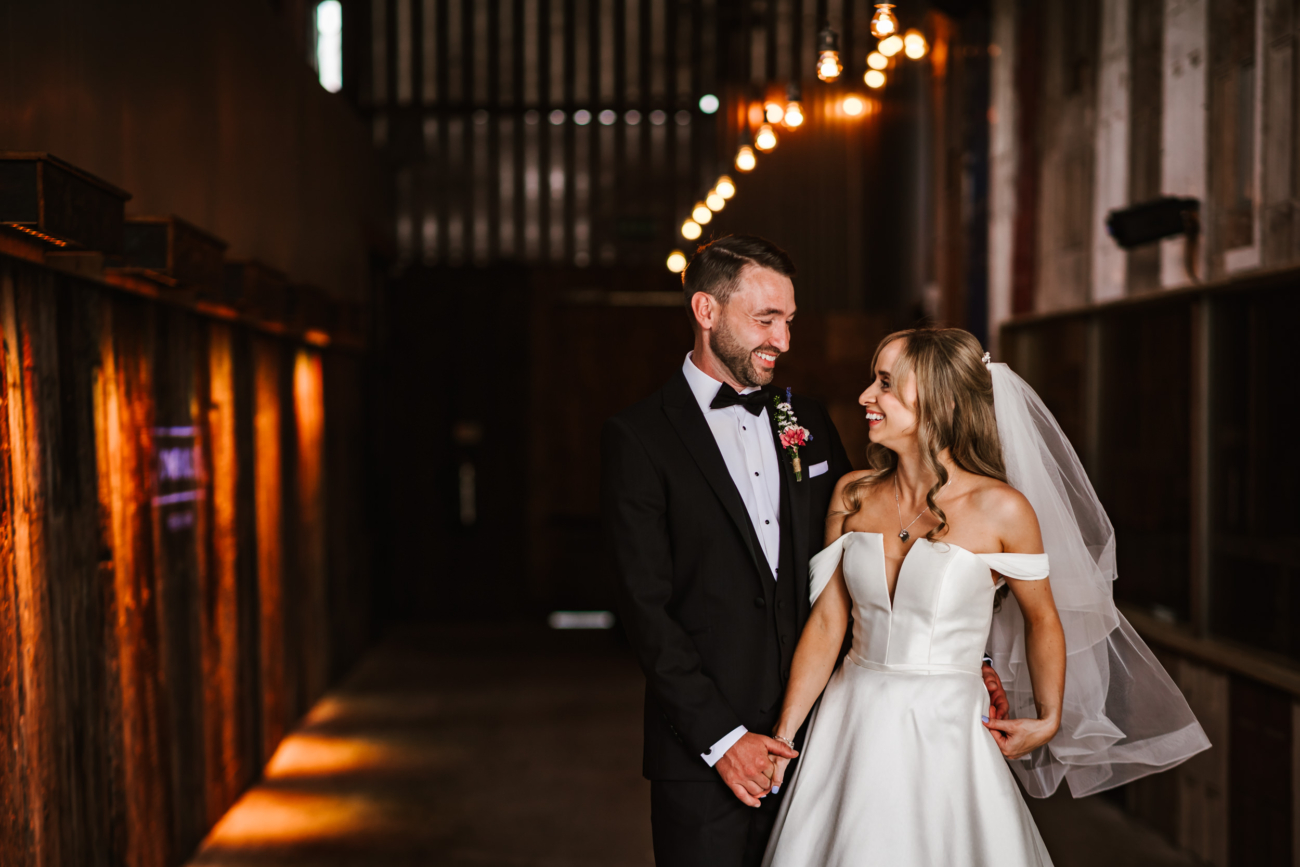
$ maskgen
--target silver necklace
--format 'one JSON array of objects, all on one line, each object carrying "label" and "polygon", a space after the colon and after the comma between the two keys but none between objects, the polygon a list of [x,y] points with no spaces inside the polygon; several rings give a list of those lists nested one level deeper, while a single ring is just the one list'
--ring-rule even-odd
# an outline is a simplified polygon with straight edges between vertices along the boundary
[{"label": "silver necklace", "polygon": [[[899,495],[899,489],[896,474],[894,478],[895,487],[896,509],[898,513],[900,525],[900,531],[898,536],[905,544],[910,537],[909,529],[929,508],[928,504],[905,528],[902,525],[900,500]],[[944,484],[944,489],[952,482],[951,477],[948,482]]]}]

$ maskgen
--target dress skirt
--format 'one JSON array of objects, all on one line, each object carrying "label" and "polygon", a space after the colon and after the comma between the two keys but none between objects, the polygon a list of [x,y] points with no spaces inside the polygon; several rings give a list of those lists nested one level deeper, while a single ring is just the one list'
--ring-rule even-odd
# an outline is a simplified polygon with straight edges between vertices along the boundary
[{"label": "dress skirt", "polygon": [[988,693],[979,674],[918,666],[888,666],[860,661],[850,654],[832,677],[817,707],[765,855],[764,867],[1050,867],[1051,860],[1004,757],[980,718],[988,710]]}]

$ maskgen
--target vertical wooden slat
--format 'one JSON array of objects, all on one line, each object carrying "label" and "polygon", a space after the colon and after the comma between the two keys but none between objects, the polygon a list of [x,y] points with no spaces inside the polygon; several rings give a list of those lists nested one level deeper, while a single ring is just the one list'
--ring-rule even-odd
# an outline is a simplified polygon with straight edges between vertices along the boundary
[{"label": "vertical wooden slat", "polygon": [[[149,423],[143,492],[152,505],[149,525],[153,551],[153,587],[156,598],[162,692],[165,698],[166,740],[170,747],[173,847],[180,852],[190,851],[200,842],[208,826],[205,801],[203,642],[199,596],[207,583],[198,558],[194,500],[169,501],[162,494],[178,493],[183,497],[202,496],[195,465],[196,444],[195,323],[190,314],[175,308],[142,308],[129,311],[143,332],[131,363],[147,373],[149,390],[138,393],[132,405],[142,424]],[[188,454],[191,466],[177,459]],[[164,475],[164,457],[171,469]]]},{"label": "vertical wooden slat", "polygon": [[[18,593],[15,572],[14,530],[15,514],[12,479],[14,445],[10,435],[10,419],[13,413],[10,395],[13,344],[7,337],[0,346],[0,362],[4,367],[4,375],[0,377],[0,470],[6,483],[0,485],[0,643],[0,720],[0,743],[11,746],[0,751],[0,862],[26,867],[32,863],[31,853],[26,844],[29,809],[25,780],[22,699],[23,666]],[[12,298],[13,278],[8,268],[0,262],[0,297]]]},{"label": "vertical wooden slat", "polygon": [[571,75],[570,101],[573,108],[585,107],[589,109],[593,106],[592,70],[591,66],[592,50],[592,35],[598,28],[594,18],[598,11],[593,0],[571,0],[572,9],[567,38],[571,40],[570,54],[572,68]]},{"label": "vertical wooden slat", "polygon": [[469,55],[472,59],[469,71],[473,84],[471,96],[475,107],[483,107],[488,103],[494,91],[491,78],[496,69],[491,63],[490,49],[489,8],[495,6],[498,0],[479,0],[471,4],[472,18],[467,18],[470,38]]},{"label": "vertical wooden slat", "polygon": [[563,0],[564,14],[563,41],[565,58],[563,66],[564,81],[563,92],[566,120],[562,128],[564,153],[562,162],[565,181],[562,216],[563,229],[562,242],[559,258],[566,263],[574,262],[576,250],[576,238],[578,162],[577,145],[579,131],[573,119],[579,96],[577,89],[578,69],[579,15],[585,6],[585,0]]},{"label": "vertical wooden slat", "polygon": [[644,25],[647,0],[624,0],[623,43],[624,64],[619,65],[624,74],[623,91],[625,107],[640,106],[645,91],[643,58],[645,54],[643,35],[647,29]]},{"label": "vertical wooden slat", "polygon": [[445,50],[444,54],[446,65],[446,103],[451,107],[467,101],[467,89],[465,79],[466,53],[465,13],[464,0],[445,0]]},{"label": "vertical wooden slat", "polygon": [[319,353],[298,348],[294,358],[293,401],[296,441],[296,473],[297,491],[295,520],[297,527],[296,549],[303,596],[298,605],[304,614],[300,653],[303,663],[304,689],[308,707],[324,694],[331,668],[331,651],[328,634],[329,614],[325,553],[326,487],[324,460],[325,412],[322,364]]},{"label": "vertical wooden slat", "polygon": [[208,326],[207,353],[206,448],[210,495],[203,513],[208,516],[208,569],[210,591],[208,595],[204,678],[207,685],[207,708],[204,716],[209,722],[208,773],[214,795],[209,807],[209,820],[213,822],[230,806],[251,776],[253,769],[245,766],[240,723],[239,700],[240,654],[237,503],[239,467],[236,440],[234,356],[231,328],[222,322]]},{"label": "vertical wooden slat", "polygon": [[114,305],[105,303],[100,326],[99,363],[94,395],[100,502],[106,527],[105,541],[111,554],[115,603],[114,634],[122,744],[122,787],[125,799],[125,846],[127,863],[144,867],[165,867],[173,857],[171,842],[170,751],[166,742],[165,700],[161,690],[157,598],[151,579],[153,572],[149,498],[149,439],[153,424],[149,382],[142,351],[140,327]]},{"label": "vertical wooden slat", "polygon": [[439,49],[439,12],[437,0],[421,0],[420,28],[421,36],[421,55],[420,60],[422,101],[426,106],[436,104],[439,94],[438,84],[441,55]]},{"label": "vertical wooden slat", "polygon": [[523,100],[526,106],[536,107],[542,99],[541,75],[545,40],[541,25],[545,11],[542,7],[543,0],[517,0],[518,6],[522,11],[519,41],[521,48],[522,66],[520,73],[523,79]]},{"label": "vertical wooden slat", "polygon": [[1235,865],[1286,865],[1292,862],[1292,780],[1291,769],[1292,699],[1284,693],[1244,677],[1232,676],[1230,683],[1229,717],[1231,730],[1228,763],[1230,793],[1228,863]]},{"label": "vertical wooden slat", "polygon": [[649,100],[657,104],[662,103],[668,94],[668,85],[669,65],[667,61],[667,0],[642,0],[648,7],[648,24],[647,28],[648,48],[644,61],[648,66]]},{"label": "vertical wooden slat", "polygon": [[11,481],[13,488],[13,567],[18,629],[18,670],[21,687],[20,700],[19,749],[24,767],[20,776],[28,819],[25,831],[35,864],[57,864],[57,837],[51,833],[51,772],[55,761],[46,736],[51,733],[48,689],[52,686],[49,675],[48,620],[44,589],[43,527],[40,514],[44,511],[39,424],[31,358],[32,348],[24,301],[29,301],[30,293],[24,293],[7,279],[0,295],[6,344],[5,372],[11,446]]},{"label": "vertical wooden slat", "polygon": [[265,338],[255,338],[253,344],[254,429],[255,447],[254,480],[256,519],[257,575],[259,610],[259,646],[262,711],[261,720],[263,756],[268,760],[286,733],[290,705],[287,693],[286,674],[284,575],[282,557],[283,543],[280,375],[279,345]]},{"label": "vertical wooden slat", "polygon": [[1179,832],[1178,845],[1215,867],[1228,867],[1228,847],[1230,712],[1229,678],[1225,675],[1184,659],[1173,674],[1213,747],[1193,757],[1179,767]]},{"label": "vertical wooden slat", "polygon": [[375,0],[371,5],[371,96],[375,106],[384,106],[388,100],[388,54],[389,39],[387,7],[388,0]]},{"label": "vertical wooden slat", "polygon": [[598,23],[592,27],[592,37],[593,43],[591,51],[593,64],[592,79],[596,99],[602,108],[614,104],[618,57],[617,53],[621,40],[616,38],[617,20],[615,14],[615,0],[596,0],[593,6],[593,13]]},{"label": "vertical wooden slat", "polygon": [[496,103],[499,107],[506,108],[516,105],[518,100],[517,77],[517,61],[521,59],[516,43],[516,35],[519,21],[516,10],[520,4],[515,0],[497,0],[495,5],[497,34],[496,43]]},{"label": "vertical wooden slat", "polygon": [[415,85],[414,26],[413,0],[395,0],[396,5],[395,14],[396,47],[395,56],[395,101],[400,107],[411,104]]},{"label": "vertical wooden slat", "polygon": [[502,145],[500,139],[500,126],[502,99],[502,84],[500,59],[502,15],[503,10],[508,15],[509,0],[491,0],[487,13],[486,55],[484,61],[487,69],[488,95],[486,101],[491,109],[487,125],[487,152],[485,160],[485,178],[486,218],[488,223],[487,256],[494,259],[501,257],[501,242],[502,228],[500,156]]}]

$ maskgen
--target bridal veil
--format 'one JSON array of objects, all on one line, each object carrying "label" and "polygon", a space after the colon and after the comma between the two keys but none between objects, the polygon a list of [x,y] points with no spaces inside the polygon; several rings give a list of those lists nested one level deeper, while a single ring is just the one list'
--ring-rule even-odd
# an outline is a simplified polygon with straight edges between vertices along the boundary
[{"label": "bridal veil", "polygon": [[[1072,446],[1043,402],[1027,383],[1002,363],[988,364],[993,383],[995,412],[1009,483],[1026,496],[1037,514],[1051,567],[1051,586],[1064,630],[1067,650],[1066,682],[1061,728],[1052,740],[1026,758],[1009,763],[1029,794],[1041,798],[1052,794],[1064,778],[1074,797],[1084,797],[1172,767],[1211,745],[1177,686],[1114,604],[1111,586],[1116,577],[1115,532]],[[1007,692],[1012,717],[1037,717],[1026,657],[1024,620],[1013,596],[1006,597],[995,614],[988,648]]]}]

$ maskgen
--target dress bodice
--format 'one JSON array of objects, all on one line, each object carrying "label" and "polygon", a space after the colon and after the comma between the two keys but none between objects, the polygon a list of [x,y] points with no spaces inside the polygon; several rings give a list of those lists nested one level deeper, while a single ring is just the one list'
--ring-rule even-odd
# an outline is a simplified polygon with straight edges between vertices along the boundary
[{"label": "dress bodice", "polygon": [[1048,576],[1047,554],[977,554],[951,543],[918,539],[904,559],[899,572],[893,601],[889,597],[882,534],[850,531],[813,558],[810,568],[810,594],[814,603],[842,561],[845,582],[853,604],[853,639],[851,657],[860,665],[898,670],[979,672],[993,614],[994,595],[998,585],[992,581],[992,572],[1023,580],[1038,580]]}]

